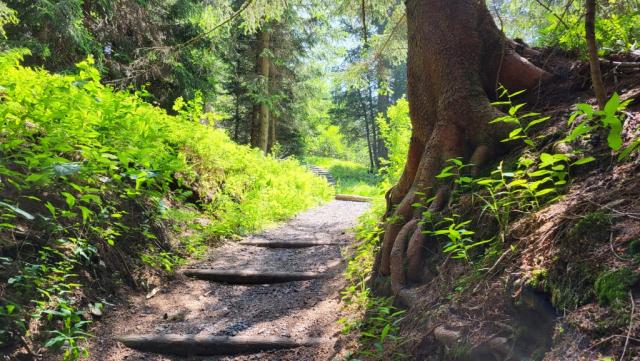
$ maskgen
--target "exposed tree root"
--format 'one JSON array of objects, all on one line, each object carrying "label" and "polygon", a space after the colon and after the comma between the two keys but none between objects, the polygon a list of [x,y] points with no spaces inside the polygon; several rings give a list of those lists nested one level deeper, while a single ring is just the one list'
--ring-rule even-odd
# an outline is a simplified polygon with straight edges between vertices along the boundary
[{"label": "exposed tree root", "polygon": [[[552,75],[537,67],[519,54],[528,54],[521,48],[519,53],[512,43],[497,28],[483,2],[467,0],[444,1],[430,0],[408,0],[406,7],[409,38],[408,69],[408,95],[413,133],[409,148],[407,164],[399,181],[386,195],[387,207],[380,254],[374,266],[374,285],[386,284],[384,278],[390,277],[392,293],[396,295],[411,282],[418,282],[422,279],[425,237],[418,225],[424,211],[441,212],[448,204],[452,185],[435,178],[449,158],[460,158],[474,165],[473,174],[489,160],[506,151],[500,140],[505,139],[513,128],[504,122],[499,125],[489,124],[494,119],[503,115],[491,105],[498,82],[511,91],[535,88]],[[458,22],[461,17],[475,21]]]}]

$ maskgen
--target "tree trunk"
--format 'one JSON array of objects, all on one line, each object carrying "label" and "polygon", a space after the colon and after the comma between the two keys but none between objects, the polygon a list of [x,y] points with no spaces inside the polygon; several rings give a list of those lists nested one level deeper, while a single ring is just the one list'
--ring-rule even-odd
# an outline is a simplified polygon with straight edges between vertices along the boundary
[{"label": "tree trunk", "polygon": [[378,127],[376,123],[376,108],[374,105],[372,87],[373,83],[370,74],[367,77],[367,103],[369,111],[368,113],[370,118],[371,129],[372,139],[372,146],[374,159],[374,163],[375,169],[379,169],[380,165],[379,142],[379,131]]},{"label": "tree trunk", "polygon": [[260,102],[260,111],[259,122],[260,126],[259,137],[259,147],[266,155],[269,137],[270,113],[269,105],[266,99],[269,95],[270,57],[269,59],[268,51],[270,43],[270,31],[264,28],[261,32],[261,44],[260,65],[260,74],[263,84],[263,92],[262,96],[266,98]]},{"label": "tree trunk", "polygon": [[276,128],[277,122],[276,118],[272,114],[270,117],[269,133],[268,148],[268,152],[271,153],[274,145],[275,145],[277,141],[276,134]]},{"label": "tree trunk", "polygon": [[[377,110],[378,114],[382,114],[384,120],[385,119],[387,110],[390,105],[390,97],[387,89],[389,85],[389,79],[388,62],[381,60],[377,66],[376,72],[378,88],[377,103]],[[378,146],[378,156],[383,159],[388,159],[388,150],[381,134],[379,134],[377,148]]]},{"label": "tree trunk", "polygon": [[600,109],[603,109],[606,102],[606,93],[603,82],[598,54],[597,45],[595,35],[595,33],[596,0],[586,0],[585,31],[588,50],[591,77],[593,89],[596,96],[597,102]]},{"label": "tree trunk", "polygon": [[358,96],[360,105],[361,105],[363,117],[365,125],[365,132],[367,143],[368,152],[370,164],[370,171],[373,171],[375,166],[374,160],[375,156],[373,152],[373,145],[371,139],[368,116],[367,107],[361,94],[358,90]]},{"label": "tree trunk", "polygon": [[235,83],[236,88],[234,93],[235,97],[235,101],[234,124],[234,131],[233,138],[236,143],[240,142],[239,138],[240,122],[241,122],[240,111],[241,92],[240,70],[240,58],[237,58],[235,65],[235,79],[236,85]]},{"label": "tree trunk", "polygon": [[435,197],[427,207],[433,212],[441,211],[448,201],[450,183],[435,178],[448,158],[461,157],[478,166],[505,150],[501,140],[506,138],[510,130],[509,126],[490,125],[489,122],[502,114],[490,105],[498,82],[511,91],[535,88],[548,74],[518,55],[496,26],[484,2],[479,0],[406,0],[406,8],[408,29],[408,97],[412,127],[412,135],[407,162],[400,180],[387,194],[387,217],[380,253],[374,266],[374,285],[389,284],[385,281],[390,275],[392,291],[396,294],[412,280],[420,279],[422,252],[425,239],[421,227],[413,220],[419,220],[425,209],[414,208],[413,204]]},{"label": "tree trunk", "polygon": [[270,59],[268,53],[270,43],[271,33],[265,26],[260,32],[258,36],[259,45],[258,60],[258,68],[260,99],[254,109],[254,120],[252,126],[251,145],[260,149],[266,154],[268,145],[269,136],[270,114],[269,105],[267,101],[269,92]]},{"label": "tree trunk", "polygon": [[255,148],[259,148],[259,144],[260,118],[260,108],[258,104],[254,103],[252,106],[251,116],[249,120],[250,124],[250,145]]}]

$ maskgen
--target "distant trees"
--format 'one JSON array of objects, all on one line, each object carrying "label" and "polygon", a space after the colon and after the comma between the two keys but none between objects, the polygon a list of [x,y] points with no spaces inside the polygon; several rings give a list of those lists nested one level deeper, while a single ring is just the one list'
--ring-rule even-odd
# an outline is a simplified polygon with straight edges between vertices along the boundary
[{"label": "distant trees", "polygon": [[254,0],[212,0],[203,2],[195,0],[37,0],[26,2],[19,0],[0,2],[0,23],[12,23],[10,8],[17,12],[19,24],[7,26],[7,47],[28,47],[32,54],[27,60],[28,65],[42,65],[53,71],[68,71],[88,55],[93,56],[105,82],[121,89],[144,86],[148,92],[148,100],[159,104],[170,111],[177,96],[192,99],[199,91],[209,111],[213,113],[216,125],[225,127],[232,138],[240,143],[251,144],[266,152],[277,150],[285,154],[299,154],[303,148],[304,97],[310,95],[299,89],[311,73],[304,69],[305,52],[314,46],[313,29],[324,25],[309,9],[314,5],[314,1]]}]

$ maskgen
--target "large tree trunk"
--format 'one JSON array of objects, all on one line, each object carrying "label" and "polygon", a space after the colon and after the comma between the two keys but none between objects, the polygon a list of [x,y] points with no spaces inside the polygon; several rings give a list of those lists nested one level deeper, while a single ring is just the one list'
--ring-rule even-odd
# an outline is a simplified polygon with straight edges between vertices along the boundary
[{"label": "large tree trunk", "polygon": [[374,267],[374,282],[379,285],[390,276],[392,289],[396,294],[411,281],[420,279],[424,236],[418,220],[425,209],[415,208],[413,204],[435,197],[428,207],[432,212],[440,211],[447,203],[450,185],[435,178],[448,158],[461,157],[478,166],[504,151],[501,139],[506,138],[510,130],[507,126],[489,125],[490,121],[502,114],[490,105],[498,82],[511,90],[534,88],[548,74],[518,55],[496,26],[483,0],[406,0],[408,31],[408,97],[413,132],[406,166],[400,180],[387,194],[387,218],[381,251]]}]

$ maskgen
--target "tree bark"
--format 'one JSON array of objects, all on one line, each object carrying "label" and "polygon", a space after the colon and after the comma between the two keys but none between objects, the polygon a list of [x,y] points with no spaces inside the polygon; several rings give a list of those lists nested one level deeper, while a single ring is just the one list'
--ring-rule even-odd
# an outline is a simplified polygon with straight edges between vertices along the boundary
[{"label": "tree bark", "polygon": [[258,147],[266,154],[268,149],[270,118],[270,112],[269,105],[266,99],[269,95],[270,58],[269,57],[268,52],[270,44],[270,31],[264,28],[261,32],[261,44],[260,65],[260,74],[263,84],[262,88],[263,92],[262,96],[266,98],[260,102],[259,125],[260,123],[259,139],[259,143]]},{"label": "tree bark", "polygon": [[365,133],[370,164],[370,171],[373,171],[375,167],[374,161],[375,157],[373,150],[373,144],[371,140],[371,134],[369,124],[369,119],[366,105],[361,93],[358,90],[358,96],[360,105],[361,105],[363,117],[365,125]]},{"label": "tree bark", "polygon": [[[387,110],[390,105],[390,97],[387,89],[382,89],[388,87],[389,77],[388,62],[382,60],[377,63],[376,73],[378,89],[377,100],[377,110],[378,114],[382,114],[383,118],[386,119],[386,114]],[[378,154],[381,159],[388,159],[388,150],[380,132],[379,132],[377,148],[378,146]]]},{"label": "tree bark", "polygon": [[234,93],[235,97],[235,101],[234,124],[234,129],[233,138],[236,143],[240,142],[239,138],[240,122],[241,122],[240,111],[241,92],[240,70],[240,58],[238,57],[235,64],[235,79],[236,85],[235,83],[236,88]]},{"label": "tree bark", "polygon": [[461,157],[478,166],[506,150],[500,140],[505,139],[511,130],[508,125],[492,125],[488,123],[502,114],[490,105],[495,98],[496,84],[501,83],[511,91],[534,88],[550,75],[517,54],[495,24],[484,2],[479,0],[406,0],[408,32],[408,97],[412,127],[412,135],[407,162],[400,180],[387,194],[387,220],[382,238],[381,252],[374,266],[374,285],[388,284],[387,279],[391,275],[391,289],[395,295],[408,285],[408,281],[420,279],[418,274],[422,260],[422,229],[413,221],[421,219],[424,208],[416,209],[413,204],[435,197],[426,207],[433,212],[441,211],[447,202],[451,185],[435,177],[449,158]]},{"label": "tree bark", "polygon": [[595,34],[596,1],[597,0],[586,0],[585,30],[589,59],[591,79],[594,92],[596,96],[597,102],[600,109],[603,109],[606,102],[606,93],[602,77]]},{"label": "tree bark", "polygon": [[260,149],[263,153],[267,154],[269,137],[270,113],[269,105],[266,100],[269,95],[270,61],[268,53],[270,44],[271,36],[270,30],[265,25],[258,35],[259,50],[257,60],[259,89],[260,93],[259,95],[260,99],[254,107],[254,118],[252,126],[251,145]]}]

